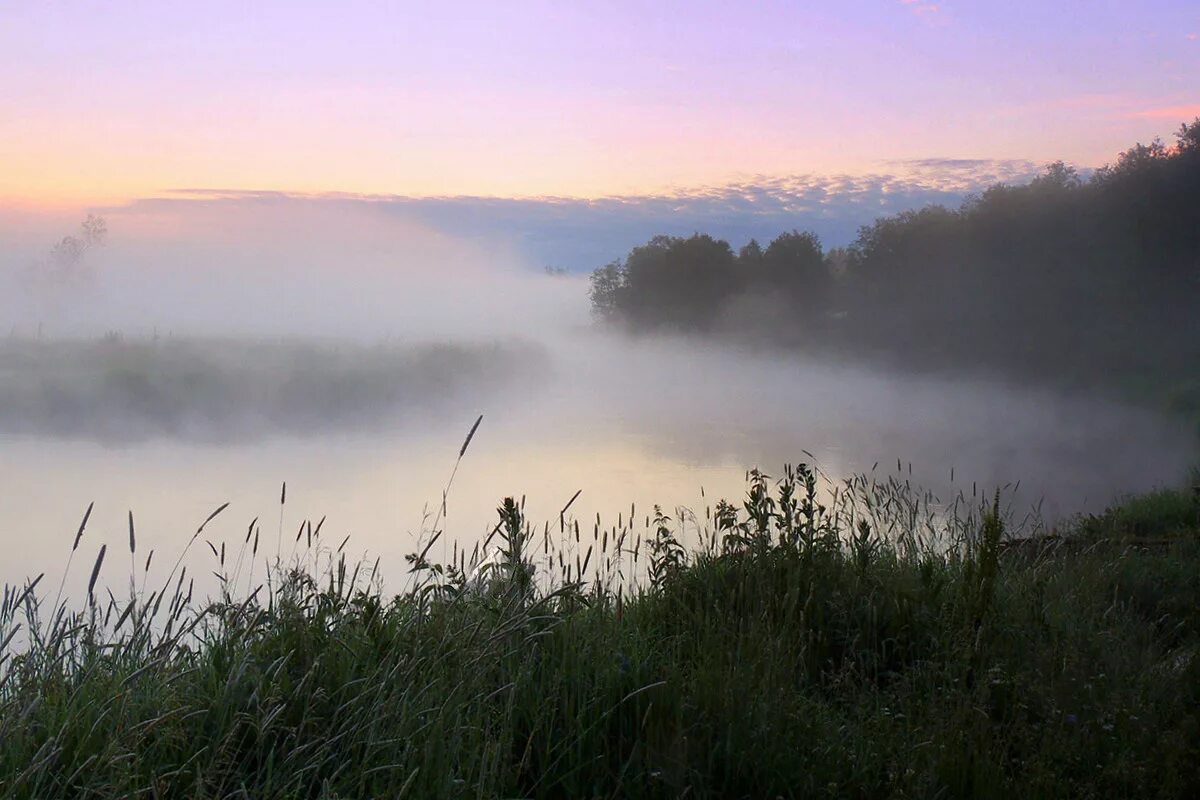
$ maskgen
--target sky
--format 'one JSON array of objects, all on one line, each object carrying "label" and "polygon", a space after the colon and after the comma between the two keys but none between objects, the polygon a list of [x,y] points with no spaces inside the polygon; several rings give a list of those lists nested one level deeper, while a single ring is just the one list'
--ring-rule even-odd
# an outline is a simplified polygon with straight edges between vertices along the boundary
[{"label": "sky", "polygon": [[[405,212],[475,228],[521,227],[540,261],[572,264],[600,257],[642,230],[724,225],[742,238],[786,218],[802,220],[837,244],[873,215],[932,200],[952,201],[994,179],[1022,179],[1057,158],[1085,168],[1102,165],[1134,142],[1170,137],[1182,122],[1200,115],[1200,5],[1192,0],[1117,2],[846,0],[839,2],[448,2],[444,3],[110,2],[0,0],[0,214],[42,209],[110,208],[145,202],[184,202],[248,192],[342,199],[369,196]],[[590,244],[562,250],[546,242],[574,227],[593,234]]]}]

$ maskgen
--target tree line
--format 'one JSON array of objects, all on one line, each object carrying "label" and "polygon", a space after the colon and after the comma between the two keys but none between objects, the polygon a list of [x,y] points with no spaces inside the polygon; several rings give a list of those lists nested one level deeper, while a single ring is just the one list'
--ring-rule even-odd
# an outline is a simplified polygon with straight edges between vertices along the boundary
[{"label": "tree line", "polygon": [[689,237],[658,236],[591,274],[591,301],[597,317],[636,330],[675,330],[770,341],[788,347],[845,351],[915,366],[979,369],[1093,385],[1099,380],[1130,387],[1200,377],[1200,118],[1181,127],[1173,144],[1137,144],[1085,179],[1061,160],[1024,185],[998,184],[966,199],[957,209],[934,205],[881,218],[862,228],[849,248],[825,250],[815,233],[788,231],[764,246],[753,240],[735,252],[728,242],[699,233]]}]

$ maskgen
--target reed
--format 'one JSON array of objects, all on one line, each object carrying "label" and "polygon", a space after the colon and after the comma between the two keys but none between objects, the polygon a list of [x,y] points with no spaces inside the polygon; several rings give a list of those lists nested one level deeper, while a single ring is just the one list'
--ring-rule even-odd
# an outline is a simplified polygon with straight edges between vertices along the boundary
[{"label": "reed", "polygon": [[898,479],[865,475],[832,485],[811,467],[796,464],[776,479],[754,470],[741,503],[721,502],[703,512],[622,509],[616,525],[582,529],[564,507],[556,532],[527,520],[520,498],[501,502],[494,534],[469,553],[455,548],[445,564],[414,552],[410,583],[393,595],[382,590],[373,565],[346,563],[345,540],[334,550],[321,544],[321,524],[301,523],[300,551],[290,562],[262,553],[261,583],[252,583],[259,531],[257,520],[231,533],[240,555],[224,560],[225,538],[211,532],[216,595],[197,600],[183,555],[227,507],[222,505],[197,527],[160,589],[146,593],[145,573],[127,602],[104,594],[105,545],[98,548],[83,608],[41,595],[39,578],[5,590],[0,610],[0,797],[959,797],[1188,797],[1200,786],[1200,552],[1197,527],[1177,524],[1188,495],[1126,504],[1143,520],[1147,504],[1171,514],[1172,541],[1148,543],[1089,519],[1018,547],[1003,544],[1023,527],[993,495],[941,503]]}]

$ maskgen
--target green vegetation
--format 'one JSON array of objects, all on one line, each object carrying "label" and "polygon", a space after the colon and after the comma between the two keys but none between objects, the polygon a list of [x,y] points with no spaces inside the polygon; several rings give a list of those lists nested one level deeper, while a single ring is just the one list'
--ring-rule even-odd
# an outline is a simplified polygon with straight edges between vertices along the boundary
[{"label": "green vegetation", "polygon": [[162,436],[215,441],[243,440],[283,433],[308,433],[319,430],[374,430],[404,414],[442,411],[467,389],[500,392],[546,372],[548,359],[541,348],[529,343],[431,344],[385,342],[373,345],[334,341],[159,337],[135,339],[112,333],[100,339],[54,340],[10,336],[0,340],[0,432],[126,441]]},{"label": "green vegetation", "polygon": [[1080,520],[1080,527],[1090,537],[1126,538],[1133,537],[1140,542],[1177,536],[1200,528],[1200,475],[1193,474],[1194,488],[1190,494],[1182,491],[1165,489],[1130,498],[1098,515],[1091,515]]},{"label": "green vegetation", "polygon": [[1194,318],[1200,299],[1200,121],[1180,129],[1175,145],[1137,145],[1085,180],[1059,161],[1025,186],[995,185],[953,210],[938,205],[883,218],[864,228],[849,249],[824,252],[814,234],[785,233],[764,248],[752,240],[736,254],[728,243],[701,234],[688,238],[658,237],[592,274],[592,302],[597,315],[635,329],[702,332],[889,363],[904,369],[945,369],[959,374],[972,371],[1151,400],[1200,420],[1195,368],[1200,362],[1200,329]]},{"label": "green vegetation", "polygon": [[[69,613],[39,580],[4,593],[0,622],[0,797],[1194,797],[1200,788],[1200,546],[1197,499],[1187,491],[1162,491],[1028,544],[1013,545],[1001,504],[960,499],[948,508],[897,480],[851,479],[832,490],[802,465],[776,481],[752,471],[743,504],[719,503],[702,518],[656,510],[636,526],[634,508],[611,529],[584,531],[564,518],[554,531],[530,527],[518,502],[504,500],[487,559],[458,553],[447,565],[428,560],[438,532],[410,559],[414,583],[398,596],[386,597],[369,568],[354,568],[310,526],[300,527],[301,558],[253,591],[250,565],[261,559],[258,528],[210,550],[224,590],[214,602],[192,602],[191,580],[179,565],[152,589],[133,579],[125,599],[103,591],[104,549],[92,570],[86,608]],[[128,548],[141,564],[131,517]],[[86,541],[86,516],[73,547]]]}]

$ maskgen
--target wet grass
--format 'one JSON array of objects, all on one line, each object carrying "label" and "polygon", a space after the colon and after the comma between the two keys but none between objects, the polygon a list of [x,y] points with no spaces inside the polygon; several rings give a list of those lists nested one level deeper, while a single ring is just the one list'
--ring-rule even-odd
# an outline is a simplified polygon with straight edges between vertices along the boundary
[{"label": "wet grass", "polygon": [[1200,475],[1194,475],[1193,479],[1194,487],[1191,491],[1163,489],[1127,498],[1100,514],[1082,518],[1077,522],[1082,532],[1091,537],[1126,537],[1144,541],[1157,538],[1171,537],[1200,529]]},{"label": "wet grass", "polygon": [[[209,547],[223,589],[214,600],[195,600],[183,560],[155,587],[134,579],[124,598],[103,589],[97,560],[88,603],[73,611],[40,581],[7,590],[0,614],[0,797],[1191,797],[1200,787],[1200,555],[1193,496],[1184,490],[1131,499],[1102,517],[1111,527],[1082,520],[1061,539],[1006,546],[1012,521],[997,502],[938,503],[895,480],[851,479],[827,493],[811,470],[799,466],[774,479],[752,471],[744,501],[718,504],[703,515],[623,512],[616,526],[586,530],[567,518],[535,530],[512,498],[500,504],[491,541],[442,565],[428,559],[439,530],[409,560],[412,583],[397,596],[384,593],[371,566],[347,564],[342,549],[322,546],[321,524],[300,526],[297,558],[275,560],[259,586],[250,565],[264,561],[255,523],[240,540]],[[129,557],[143,569],[131,517]],[[191,540],[204,553],[204,525]]]}]

